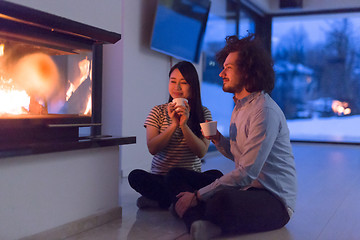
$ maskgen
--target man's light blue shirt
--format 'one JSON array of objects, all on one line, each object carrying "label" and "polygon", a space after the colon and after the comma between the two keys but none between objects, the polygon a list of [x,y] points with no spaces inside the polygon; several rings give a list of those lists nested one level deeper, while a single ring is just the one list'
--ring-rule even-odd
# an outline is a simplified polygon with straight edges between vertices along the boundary
[{"label": "man's light blue shirt", "polygon": [[235,99],[235,106],[232,115],[230,125],[229,139],[222,136],[220,140],[216,145],[217,149],[225,156],[235,162],[235,169],[217,180],[211,184],[199,190],[202,199],[207,199],[219,190],[229,187],[234,187],[240,190],[245,190],[251,187],[264,188],[270,191],[281,200],[290,212],[294,212],[297,192],[297,185],[295,165],[289,136],[289,132],[285,116],[279,107],[267,93],[259,92],[255,92],[244,98],[239,100]]}]

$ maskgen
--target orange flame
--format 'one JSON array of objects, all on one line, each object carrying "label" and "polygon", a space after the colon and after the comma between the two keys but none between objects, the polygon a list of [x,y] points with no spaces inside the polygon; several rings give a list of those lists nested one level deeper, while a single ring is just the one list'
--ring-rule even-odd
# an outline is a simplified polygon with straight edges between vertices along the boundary
[{"label": "orange flame", "polygon": [[74,81],[77,83],[73,83],[69,81],[70,85],[67,91],[66,96],[67,94],[66,100],[68,100],[71,96],[77,89],[81,84],[84,81],[89,77],[90,73],[90,61],[86,58],[82,60],[78,63],[78,66],[80,70],[80,76],[78,80],[79,81]]},{"label": "orange flame", "polygon": [[4,44],[0,44],[0,56],[4,56],[5,45]]},{"label": "orange flame", "polygon": [[27,113],[26,108],[28,108],[30,103],[30,98],[24,90],[18,91],[20,90],[12,90],[0,89],[0,114],[22,114]]},{"label": "orange flame", "polygon": [[70,85],[66,93],[66,101],[68,101],[71,96],[75,91],[76,90],[73,84],[69,81],[68,81]]},{"label": "orange flame", "polygon": [[78,63],[78,64],[80,71],[80,83],[79,85],[88,78],[90,71],[90,62],[87,58],[83,60]]},{"label": "orange flame", "polygon": [[[75,93],[79,86],[80,86],[89,76],[91,80],[91,62],[86,58],[82,60],[78,63],[78,65],[80,72],[80,76],[78,79],[78,81],[76,81],[73,83],[69,81],[69,88],[67,89],[66,96],[66,101],[68,101],[72,95],[74,93]],[[91,114],[92,104],[91,94],[87,97],[88,101],[87,99],[86,109],[84,110],[84,114],[87,115],[87,114]]]},{"label": "orange flame", "polygon": [[59,86],[59,75],[57,67],[51,57],[45,54],[41,53],[34,53],[23,56],[15,65],[14,68],[14,82],[20,86],[30,95],[41,96],[47,99],[57,93]]},{"label": "orange flame", "polygon": [[84,112],[85,115],[91,114],[92,105],[91,94],[88,99],[87,106],[86,105],[86,110]]}]

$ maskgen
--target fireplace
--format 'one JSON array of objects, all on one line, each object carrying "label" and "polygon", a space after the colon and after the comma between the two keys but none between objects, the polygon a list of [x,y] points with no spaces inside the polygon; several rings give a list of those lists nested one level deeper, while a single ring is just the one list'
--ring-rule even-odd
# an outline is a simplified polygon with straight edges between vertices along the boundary
[{"label": "fireplace", "polygon": [[[102,44],[114,44],[121,38],[119,34],[94,27],[40,11],[4,1],[0,1],[0,140],[0,146],[8,148],[15,148],[20,144],[35,144],[71,141],[77,141],[82,138],[100,136],[101,134]],[[83,136],[79,133],[81,129],[90,130],[88,136]]]}]

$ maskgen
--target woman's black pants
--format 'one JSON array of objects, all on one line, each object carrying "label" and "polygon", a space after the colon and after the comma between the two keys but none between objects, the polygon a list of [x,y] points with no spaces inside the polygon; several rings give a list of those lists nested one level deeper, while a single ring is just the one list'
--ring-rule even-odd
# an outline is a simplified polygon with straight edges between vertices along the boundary
[{"label": "woman's black pants", "polygon": [[[136,169],[129,173],[128,180],[129,184],[132,188],[143,196],[158,202],[160,207],[165,209],[169,208],[170,204],[173,202],[166,183],[165,182],[165,175],[160,175],[154,174],[140,169]],[[223,175],[220,171],[216,170],[210,170],[202,173],[194,171],[196,175],[202,176],[203,179],[209,179],[208,183],[211,182]],[[187,171],[193,172],[193,171],[189,170]]]}]

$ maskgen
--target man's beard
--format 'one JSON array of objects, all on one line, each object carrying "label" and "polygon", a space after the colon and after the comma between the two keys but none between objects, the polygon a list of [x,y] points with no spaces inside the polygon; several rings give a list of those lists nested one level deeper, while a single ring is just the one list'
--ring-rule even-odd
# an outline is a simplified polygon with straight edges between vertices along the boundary
[{"label": "man's beard", "polygon": [[224,92],[233,93],[239,92],[242,91],[243,87],[244,89],[244,84],[240,83],[236,86],[229,86],[229,84],[227,84],[227,85],[223,83],[223,87],[222,88]]}]

